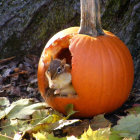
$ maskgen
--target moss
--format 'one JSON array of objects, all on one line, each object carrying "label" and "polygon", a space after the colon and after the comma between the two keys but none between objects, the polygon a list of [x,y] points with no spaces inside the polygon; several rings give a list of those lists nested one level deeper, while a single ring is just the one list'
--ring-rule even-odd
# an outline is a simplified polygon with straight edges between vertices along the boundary
[{"label": "moss", "polygon": [[119,30],[120,32],[120,28],[121,26],[121,30],[123,26],[121,24],[125,21],[122,21],[126,18],[124,18],[126,15],[126,11],[131,11],[129,10],[128,9],[128,8],[130,0],[123,0],[125,1],[119,0],[109,0],[106,4],[105,8],[106,10],[103,15],[102,18],[102,20],[103,28],[113,32],[114,32],[116,35]]},{"label": "moss", "polygon": [[67,20],[71,20],[69,19],[73,18],[73,8],[69,8],[69,10],[65,7],[63,7],[64,1],[62,1],[58,3],[58,1],[56,1],[53,6],[49,9],[48,14],[48,15],[47,19],[46,19],[40,23],[43,25],[41,29],[40,28],[41,32],[39,36],[39,38],[41,38],[47,35],[50,35],[51,36],[60,30],[64,28],[64,27],[69,21]]},{"label": "moss", "polygon": [[[55,0],[47,2],[46,3],[39,7],[39,8],[35,13],[31,10],[32,6],[28,5],[23,6],[23,7],[19,8],[18,14],[22,17],[20,24],[19,23],[16,31],[15,29],[16,27],[10,30],[13,31],[15,34],[9,38],[6,42],[6,44],[3,44],[2,50],[4,53],[0,55],[2,56],[9,55],[11,52],[11,55],[15,55],[15,53],[19,51],[19,54],[24,52],[26,49],[26,52],[35,52],[33,53],[39,55],[47,42],[51,36],[52,36],[62,29],[67,28],[71,26],[74,26],[79,25],[80,21],[80,16],[76,11],[74,8],[78,0],[73,1],[73,0],[66,1],[64,0]],[[9,8],[13,8],[13,5],[16,7],[18,6],[20,7],[22,3],[16,0],[14,4],[14,0],[12,6],[11,2]],[[39,0],[36,0],[35,3],[38,3]],[[32,15],[34,17],[29,17]]]},{"label": "moss", "polygon": [[[54,2],[50,2],[49,6],[43,6],[34,16],[23,36],[25,37],[26,43],[29,39],[31,46],[32,47],[36,48],[34,50],[39,48],[38,44],[41,45],[42,50],[43,49],[48,39],[59,31],[70,26],[77,25],[79,25],[80,21],[80,15],[75,12],[74,7],[75,1],[71,0],[67,1],[61,0],[59,1],[57,0],[52,1]],[[31,47],[30,49],[32,49]],[[35,46],[37,47],[34,47]]]}]

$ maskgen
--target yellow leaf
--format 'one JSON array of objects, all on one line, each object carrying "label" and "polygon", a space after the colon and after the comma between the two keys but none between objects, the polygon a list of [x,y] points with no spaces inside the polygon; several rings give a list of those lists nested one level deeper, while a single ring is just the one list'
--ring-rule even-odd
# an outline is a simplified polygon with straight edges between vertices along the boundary
[{"label": "yellow leaf", "polygon": [[95,131],[92,130],[90,126],[89,125],[89,129],[85,132],[83,133],[80,140],[109,140],[110,130],[110,128],[107,128],[99,129]]},{"label": "yellow leaf", "polygon": [[39,132],[35,134],[33,134],[33,137],[37,140],[47,140],[47,136],[46,138],[45,134]]}]

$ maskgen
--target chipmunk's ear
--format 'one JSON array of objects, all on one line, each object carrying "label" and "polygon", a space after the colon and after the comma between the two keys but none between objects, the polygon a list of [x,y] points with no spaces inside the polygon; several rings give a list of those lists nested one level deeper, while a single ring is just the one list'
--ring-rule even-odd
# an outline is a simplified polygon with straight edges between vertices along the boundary
[{"label": "chipmunk's ear", "polygon": [[44,62],[44,66],[46,70],[47,69],[49,65],[49,62]]},{"label": "chipmunk's ear", "polygon": [[66,58],[64,58],[61,62],[61,64],[64,64],[62,65],[66,64]]}]

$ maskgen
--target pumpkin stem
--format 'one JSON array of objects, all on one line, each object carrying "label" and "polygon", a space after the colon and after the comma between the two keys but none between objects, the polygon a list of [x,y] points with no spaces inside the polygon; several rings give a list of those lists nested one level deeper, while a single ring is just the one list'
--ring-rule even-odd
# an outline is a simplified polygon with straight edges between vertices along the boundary
[{"label": "pumpkin stem", "polygon": [[101,27],[100,9],[100,7],[99,0],[80,0],[81,6],[81,20],[79,34],[84,34],[89,35],[95,37],[102,35],[104,35],[104,33]]}]

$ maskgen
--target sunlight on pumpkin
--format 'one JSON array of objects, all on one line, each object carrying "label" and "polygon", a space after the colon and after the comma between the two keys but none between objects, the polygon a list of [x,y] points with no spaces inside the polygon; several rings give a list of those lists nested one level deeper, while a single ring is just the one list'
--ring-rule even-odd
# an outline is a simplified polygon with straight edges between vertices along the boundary
[{"label": "sunlight on pumpkin", "polygon": [[[38,75],[38,79],[39,87],[41,93],[46,102],[53,108],[65,114],[66,114],[65,109],[66,104],[74,104],[74,110],[78,111],[75,116],[85,117],[113,111],[119,107],[125,102],[129,95],[132,86],[133,80],[133,71],[134,73],[132,58],[126,46],[113,34],[105,30],[105,36],[100,36],[96,38],[85,35],[76,35],[78,31],[79,27],[73,27],[60,31],[62,36],[64,30],[64,34],[61,39],[58,32],[55,36],[55,41],[53,37],[52,37],[51,41],[49,41],[43,51],[42,56],[39,63]],[[46,95],[46,90],[48,87],[48,83],[46,79],[44,74],[46,69],[47,69],[47,65],[44,66],[44,63],[50,62],[51,57],[61,59],[66,58],[68,64],[72,64],[72,83],[76,92],[78,96],[72,97],[74,98],[68,97],[58,97],[60,96],[48,97]],[[91,43],[96,44],[91,46]],[[76,33],[72,35],[72,32]]]}]

